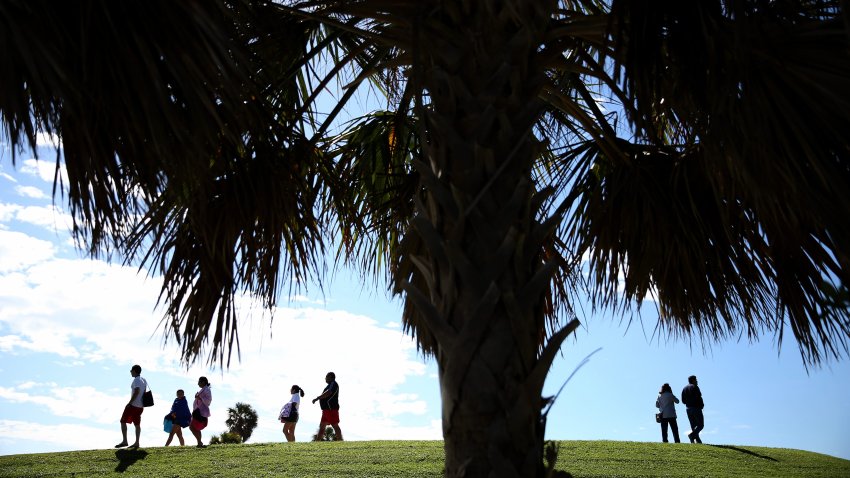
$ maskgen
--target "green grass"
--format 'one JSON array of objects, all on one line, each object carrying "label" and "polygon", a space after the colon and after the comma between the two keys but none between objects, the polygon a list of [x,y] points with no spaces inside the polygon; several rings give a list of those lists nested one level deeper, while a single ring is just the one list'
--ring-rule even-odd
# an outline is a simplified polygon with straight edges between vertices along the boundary
[{"label": "green grass", "polygon": [[[136,450],[99,450],[38,454],[0,456],[0,477],[88,477],[111,476],[180,477],[230,477],[237,478],[270,476],[293,477],[442,477],[444,455],[441,441],[371,441],[367,442],[279,443],[212,446],[202,450],[190,447],[148,448]],[[610,477],[685,477],[845,478],[850,477],[850,461],[815,453],[797,450],[744,446],[672,444],[609,441],[559,441],[560,451],[557,468],[572,473],[575,478]]]}]

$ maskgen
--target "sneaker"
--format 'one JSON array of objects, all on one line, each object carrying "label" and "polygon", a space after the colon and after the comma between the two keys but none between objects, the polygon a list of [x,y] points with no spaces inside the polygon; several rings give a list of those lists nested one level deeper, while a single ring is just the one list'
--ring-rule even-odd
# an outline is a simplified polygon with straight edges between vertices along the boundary
[{"label": "sneaker", "polygon": [[122,442],[114,446],[114,448],[121,448],[126,447],[129,445],[125,442]]},{"label": "sneaker", "polygon": [[200,448],[205,448],[208,446],[203,444],[199,444],[195,447]]}]

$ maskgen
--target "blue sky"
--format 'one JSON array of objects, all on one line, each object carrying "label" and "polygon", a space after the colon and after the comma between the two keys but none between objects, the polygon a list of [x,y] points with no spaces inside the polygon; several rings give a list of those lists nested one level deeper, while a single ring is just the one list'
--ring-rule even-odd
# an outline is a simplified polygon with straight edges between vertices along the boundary
[{"label": "blue sky", "polygon": [[[435,364],[417,354],[414,343],[400,331],[400,305],[381,289],[363,288],[356,274],[342,270],[324,285],[324,295],[317,286],[279,306],[274,321],[246,300],[241,307],[241,359],[225,370],[206,367],[203,362],[187,370],[178,363],[179,351],[173,342],[164,343],[155,307],[161,281],[127,267],[86,258],[74,249],[62,198],[51,199],[55,154],[45,139],[38,163],[25,153],[13,169],[8,142],[0,150],[0,455],[111,447],[120,440],[118,419],[129,396],[130,367],[138,362],[158,401],[143,413],[142,447],[162,446],[167,438],[160,425],[178,387],[194,393],[198,375],[208,376],[213,389],[212,418],[204,439],[225,429],[226,409],[241,400],[255,406],[261,418],[251,442],[285,441],[276,417],[293,383],[302,386],[310,399],[321,391],[326,371],[336,372],[341,388],[341,426],[347,440],[441,439],[439,391]],[[701,344],[666,340],[654,336],[655,314],[649,302],[640,318],[628,325],[615,315],[581,312],[582,329],[565,343],[546,384],[545,394],[553,394],[585,356],[601,348],[574,376],[549,414],[547,439],[660,441],[660,432],[654,420],[654,401],[661,384],[669,381],[677,397],[690,374],[697,374],[706,401],[704,443],[799,448],[850,459],[850,365],[846,360],[806,371],[794,343],[784,343],[780,355],[770,335],[755,343],[730,341],[703,348]],[[320,411],[305,400],[295,438],[306,441],[317,427]],[[680,429],[689,429],[683,406],[678,407]]]}]

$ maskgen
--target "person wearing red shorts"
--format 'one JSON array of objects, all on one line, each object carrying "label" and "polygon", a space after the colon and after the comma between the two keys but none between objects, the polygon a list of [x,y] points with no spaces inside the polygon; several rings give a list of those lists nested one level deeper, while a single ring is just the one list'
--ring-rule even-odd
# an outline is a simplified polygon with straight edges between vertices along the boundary
[{"label": "person wearing red shorts", "polygon": [[319,401],[322,415],[316,439],[320,441],[328,424],[332,427],[335,433],[334,441],[343,441],[342,433],[339,424],[339,405],[338,401],[339,391],[339,387],[335,379],[335,374],[329,371],[325,378],[327,385],[323,391],[322,394],[312,400],[313,405],[317,401]]},{"label": "person wearing red shorts", "polygon": [[207,447],[203,444],[201,431],[208,425],[208,419],[211,415],[209,407],[211,403],[212,397],[209,380],[205,377],[201,376],[198,381],[198,386],[202,388],[195,394],[192,416],[189,427],[193,435],[196,439],[198,449]]},{"label": "person wearing red shorts", "polygon": [[141,376],[141,367],[137,364],[132,366],[131,371],[131,375],[133,379],[131,386],[131,395],[130,400],[126,405],[120,420],[122,436],[122,441],[114,447],[117,448],[128,447],[127,436],[127,423],[133,423],[135,427],[135,442],[129,448],[139,448],[140,426],[141,415],[144,410],[142,400],[143,395],[147,389],[147,383]]}]

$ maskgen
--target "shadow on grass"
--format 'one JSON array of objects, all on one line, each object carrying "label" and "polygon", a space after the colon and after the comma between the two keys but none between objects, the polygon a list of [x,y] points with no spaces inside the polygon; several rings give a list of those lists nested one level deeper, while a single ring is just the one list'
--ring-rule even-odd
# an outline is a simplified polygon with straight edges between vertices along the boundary
[{"label": "shadow on grass", "polygon": [[138,461],[144,459],[148,454],[146,451],[138,449],[123,449],[115,451],[115,455],[119,462],[115,469],[116,472],[123,473],[132,465]]},{"label": "shadow on grass", "polygon": [[714,447],[728,449],[736,451],[763,459],[775,462],[778,462],[778,460],[774,458],[765,455],[761,455],[752,451],[745,449],[727,445],[708,445]]}]

